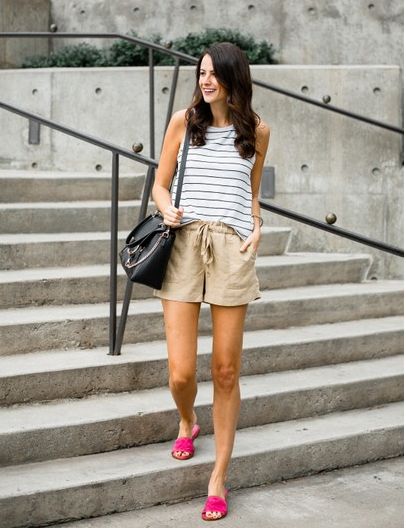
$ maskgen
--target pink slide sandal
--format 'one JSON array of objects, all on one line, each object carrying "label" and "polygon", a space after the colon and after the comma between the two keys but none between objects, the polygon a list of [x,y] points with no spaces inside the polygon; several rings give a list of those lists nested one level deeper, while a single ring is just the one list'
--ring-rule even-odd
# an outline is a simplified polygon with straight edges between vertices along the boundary
[{"label": "pink slide sandal", "polygon": [[[227,515],[228,509],[228,505],[226,499],[227,499],[228,491],[229,490],[225,489],[225,499],[218,496],[209,496],[206,501],[201,515],[203,520],[208,521],[214,521],[219,520],[223,518]],[[220,517],[207,517],[205,513],[210,512],[220,513]]]},{"label": "pink slide sandal", "polygon": [[[186,460],[192,458],[195,452],[195,448],[193,442],[198,436],[200,432],[200,427],[198,424],[194,424],[192,431],[192,438],[186,437],[180,437],[176,439],[173,445],[171,453],[173,457],[179,460]],[[187,455],[179,456],[175,454],[178,450],[189,453]]]}]

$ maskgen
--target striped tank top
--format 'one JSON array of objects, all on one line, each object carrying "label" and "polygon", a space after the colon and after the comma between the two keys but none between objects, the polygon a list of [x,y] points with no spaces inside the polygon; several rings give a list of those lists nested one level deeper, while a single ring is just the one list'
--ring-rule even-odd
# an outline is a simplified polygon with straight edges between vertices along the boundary
[{"label": "striped tank top", "polygon": [[[198,220],[214,221],[219,220],[232,227],[244,241],[253,230],[252,206],[251,171],[255,161],[255,155],[251,158],[243,159],[234,145],[236,134],[234,124],[226,127],[220,127],[208,126],[206,134],[206,144],[202,146],[194,146],[190,145],[187,157],[181,196],[180,204],[184,209],[181,225]],[[179,167],[183,149],[183,142],[178,153],[178,169],[174,178],[171,191],[172,203],[174,203],[177,189]]]}]

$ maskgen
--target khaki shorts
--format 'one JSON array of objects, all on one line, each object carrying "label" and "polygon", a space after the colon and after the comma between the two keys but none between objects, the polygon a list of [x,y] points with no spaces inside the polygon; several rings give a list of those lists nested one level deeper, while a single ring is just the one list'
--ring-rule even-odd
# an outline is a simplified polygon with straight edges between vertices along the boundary
[{"label": "khaki shorts", "polygon": [[176,236],[169,261],[162,289],[153,291],[154,296],[170,300],[189,302],[200,302],[228,306],[234,306],[248,303],[261,297],[255,266],[256,254],[250,245],[245,252],[239,252],[243,241],[233,228],[220,221],[213,222],[197,220],[176,229]]}]

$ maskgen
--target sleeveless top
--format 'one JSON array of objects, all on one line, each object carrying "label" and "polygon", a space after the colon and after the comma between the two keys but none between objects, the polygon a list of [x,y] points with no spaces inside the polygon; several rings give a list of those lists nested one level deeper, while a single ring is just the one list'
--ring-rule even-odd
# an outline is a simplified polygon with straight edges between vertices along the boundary
[{"label": "sleeveless top", "polygon": [[[255,154],[252,158],[243,159],[234,145],[236,134],[234,124],[226,127],[220,127],[208,126],[206,134],[206,144],[202,146],[189,146],[184,175],[180,204],[184,209],[181,225],[198,220],[214,221],[219,220],[232,227],[244,241],[253,230],[252,205],[251,171],[255,161]],[[172,185],[171,193],[173,204],[175,201],[179,168],[183,147],[183,142],[178,151],[178,167]]]}]

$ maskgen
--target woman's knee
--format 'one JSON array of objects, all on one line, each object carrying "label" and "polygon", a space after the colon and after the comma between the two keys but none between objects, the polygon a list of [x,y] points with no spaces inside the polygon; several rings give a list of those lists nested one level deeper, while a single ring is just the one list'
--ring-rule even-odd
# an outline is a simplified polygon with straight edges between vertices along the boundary
[{"label": "woman's knee", "polygon": [[196,377],[195,372],[186,372],[177,371],[170,373],[169,380],[169,385],[171,389],[177,392],[181,392],[189,389],[196,384]]},{"label": "woman's knee", "polygon": [[235,389],[238,384],[239,380],[239,371],[237,366],[231,365],[218,364],[212,366],[212,375],[214,387],[223,391],[230,392]]}]

